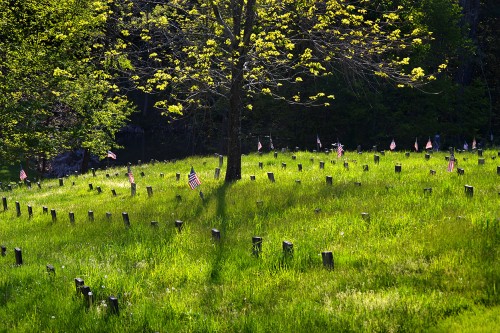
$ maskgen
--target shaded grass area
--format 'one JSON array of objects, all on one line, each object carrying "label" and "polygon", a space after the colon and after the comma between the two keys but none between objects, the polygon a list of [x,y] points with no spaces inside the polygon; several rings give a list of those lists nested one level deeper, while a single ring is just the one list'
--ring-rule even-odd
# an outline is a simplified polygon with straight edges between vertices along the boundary
[{"label": "shaded grass area", "polygon": [[[96,178],[90,174],[66,178],[62,187],[57,180],[42,181],[42,189],[21,187],[2,192],[8,203],[8,210],[0,212],[0,241],[7,249],[6,256],[0,258],[0,319],[7,331],[181,331],[246,331],[250,332],[299,331],[457,331],[473,329],[468,319],[482,324],[486,332],[494,331],[499,305],[500,176],[496,174],[496,159],[488,159],[486,165],[478,165],[476,155],[469,153],[456,156],[466,175],[446,172],[444,153],[435,153],[429,161],[420,154],[393,153],[382,156],[379,164],[373,163],[373,155],[348,153],[341,159],[331,155],[297,152],[292,160],[292,153],[243,157],[243,180],[229,185],[213,178],[218,159],[211,157],[195,157],[173,163],[133,166],[138,193],[132,198],[124,168],[98,171]],[[75,290],[74,277],[82,277],[94,294],[94,303],[90,308]],[[204,200],[187,186],[187,175],[193,165],[201,180]],[[322,267],[321,252],[326,250],[334,252],[335,267],[332,272]],[[263,237],[262,251],[258,257],[252,254],[251,236]],[[107,300],[111,294],[119,299],[120,315],[111,314]],[[23,266],[15,266],[14,247],[23,249]],[[284,254],[281,247],[284,239],[293,243],[293,255]],[[57,221],[42,212],[42,206],[57,210]],[[474,197],[466,197],[464,184],[474,185]],[[211,228],[221,230],[221,241],[211,239]],[[125,227],[122,212],[129,213],[131,227]],[[184,221],[182,232],[175,229],[174,220]],[[56,274],[46,273],[46,264],[53,264]],[[266,172],[274,172],[276,183],[270,183]],[[22,206],[21,216],[16,216],[15,201]],[[395,163],[402,163],[402,173],[394,172]],[[147,195],[146,186],[153,186],[153,197]],[[35,211],[30,219],[27,214],[27,204]],[[333,185],[326,184],[326,175],[332,175]],[[94,221],[88,219],[88,210],[94,211]],[[71,224],[68,213],[75,213],[75,222]],[[326,162],[323,170],[319,166],[319,160]],[[151,227],[151,221],[158,221],[158,227]],[[363,212],[369,213],[369,219],[361,217]],[[361,167],[369,164],[368,173]],[[497,152],[486,151],[486,157]],[[423,192],[430,187],[433,193]]]}]

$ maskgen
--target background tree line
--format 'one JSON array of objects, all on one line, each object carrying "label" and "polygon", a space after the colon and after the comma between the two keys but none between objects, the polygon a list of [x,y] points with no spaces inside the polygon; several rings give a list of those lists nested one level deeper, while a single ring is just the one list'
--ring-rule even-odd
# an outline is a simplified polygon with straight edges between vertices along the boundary
[{"label": "background tree line", "polygon": [[[186,85],[208,88],[196,92],[197,103],[192,103],[193,109],[175,110],[175,103],[161,104],[174,95],[173,81],[164,89],[154,89],[161,85],[157,72],[163,68],[192,68],[191,77],[198,72],[208,77],[214,76],[211,66],[192,61],[181,50],[194,45],[188,39],[198,35],[206,36],[225,22],[210,23],[209,18],[226,15],[233,28],[239,12],[242,26],[251,20],[246,14],[244,1],[227,1],[227,8],[216,2],[162,1],[49,1],[48,5],[29,0],[20,2],[1,0],[0,47],[0,154],[3,161],[33,160],[43,169],[43,162],[62,151],[84,148],[87,153],[104,156],[107,149],[116,148],[116,139],[120,129],[127,123],[139,126],[144,130],[141,159],[173,157],[217,152],[226,154],[228,147],[228,126],[230,103],[224,89],[215,90],[203,76],[197,84]],[[498,45],[498,17],[500,5],[491,0],[482,2],[469,0],[381,1],[340,3],[346,8],[351,4],[368,11],[363,20],[374,20],[403,6],[406,20],[411,17],[411,23],[391,22],[403,31],[416,28],[433,34],[419,46],[413,47],[410,61],[425,69],[439,68],[444,58],[448,62],[432,79],[416,88],[400,87],[386,78],[367,74],[366,68],[353,66],[346,58],[323,62],[325,75],[301,76],[302,85],[289,80],[278,88],[283,100],[269,94],[248,94],[243,97],[253,108],[241,113],[240,149],[235,154],[255,151],[259,136],[265,147],[270,134],[276,147],[314,149],[316,133],[325,144],[339,140],[353,150],[358,144],[368,149],[372,145],[383,147],[394,137],[400,149],[411,149],[416,136],[422,143],[429,137],[439,132],[447,144],[460,145],[474,137],[486,144],[499,130]],[[316,6],[317,11],[309,16],[300,14],[288,19],[288,13],[300,12],[300,2],[282,2],[280,22],[288,21],[294,27],[278,27],[284,33],[311,23],[318,17],[329,18],[326,7]],[[336,98],[315,107],[293,102],[293,95],[314,96],[319,91]],[[258,25],[276,24],[275,19],[257,11],[253,30],[271,33]],[[272,82],[263,73],[254,71],[260,81],[252,87],[264,89]],[[225,55],[197,46],[198,57],[204,52],[215,59],[225,59]],[[384,49],[384,60],[398,58],[402,49]],[[188,19],[195,12],[208,20],[204,25]],[[283,60],[274,55],[274,61],[262,62],[269,67]],[[192,97],[185,91],[175,96],[186,101]],[[298,76],[299,66],[288,72],[290,78]],[[310,69],[318,63],[311,60],[301,66]],[[314,40],[314,35],[304,35],[296,40]],[[308,47],[306,41],[295,49]],[[331,50],[326,51],[338,54],[343,49]],[[349,19],[351,14],[346,11],[343,18]],[[276,6],[272,0],[264,4]],[[134,159],[124,151],[125,158]],[[269,47],[262,52],[274,51]]]}]

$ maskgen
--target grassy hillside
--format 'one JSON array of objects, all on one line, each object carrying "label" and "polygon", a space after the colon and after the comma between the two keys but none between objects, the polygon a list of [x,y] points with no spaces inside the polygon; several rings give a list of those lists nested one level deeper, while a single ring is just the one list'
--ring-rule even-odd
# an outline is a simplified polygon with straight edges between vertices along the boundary
[{"label": "grassy hillside", "polygon": [[[12,183],[13,191],[2,190],[9,209],[0,208],[0,242],[7,250],[0,258],[0,331],[13,332],[68,331],[159,332],[221,332],[244,331],[250,332],[401,331],[494,331],[499,327],[500,247],[500,177],[497,173],[497,151],[485,151],[485,165],[478,165],[478,155],[470,153],[457,154],[458,166],[464,169],[464,175],[446,171],[445,153],[434,153],[427,161],[423,154],[385,153],[375,165],[373,153],[348,153],[340,160],[334,155],[303,152],[278,154],[243,156],[243,180],[230,185],[223,184],[224,164],[219,181],[214,178],[214,169],[220,165],[217,157],[196,157],[175,162],[132,166],[138,191],[132,196],[125,168],[108,169],[68,178],[43,181],[40,188],[32,181],[32,188]],[[192,165],[199,176],[204,199],[187,185],[187,177]],[[81,278],[94,294],[91,306],[75,287],[75,278]],[[334,270],[323,267],[322,251],[333,251]],[[262,252],[253,255],[252,236],[262,236]],[[113,313],[109,295],[118,298],[119,313]],[[15,247],[22,251],[23,265],[16,265]],[[283,241],[292,242],[293,252],[283,252]],[[473,186],[473,197],[465,194],[464,185]],[[212,237],[212,228],[220,230],[220,241]],[[125,226],[122,212],[129,214],[130,227]],[[176,229],[175,220],[183,221],[182,231]],[[273,172],[276,182],[270,182],[266,172]],[[152,186],[152,197],[147,194],[146,186]],[[326,182],[326,176],[332,176],[332,186]],[[32,206],[33,216],[28,216],[28,206]],[[54,272],[47,271],[46,265],[54,266]],[[75,221],[70,222],[69,213],[74,213]],[[20,208],[20,217],[16,210],[16,200]],[[401,173],[394,172],[399,162]]]}]

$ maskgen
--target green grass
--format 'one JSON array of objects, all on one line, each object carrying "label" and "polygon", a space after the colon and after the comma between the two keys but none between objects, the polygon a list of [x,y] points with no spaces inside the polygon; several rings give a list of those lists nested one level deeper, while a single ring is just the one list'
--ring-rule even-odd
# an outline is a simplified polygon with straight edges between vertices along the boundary
[{"label": "green grass", "polygon": [[[133,166],[138,193],[132,198],[125,168],[98,170],[96,178],[89,174],[65,178],[63,187],[57,179],[43,181],[41,190],[34,183],[31,189],[13,183],[13,190],[0,193],[8,201],[8,210],[0,212],[0,243],[7,248],[6,256],[0,257],[0,331],[11,332],[107,331],[118,332],[284,332],[410,332],[421,331],[444,332],[493,332],[500,327],[500,274],[499,255],[500,225],[500,177],[497,173],[497,151],[485,151],[486,165],[478,165],[477,156],[471,153],[457,154],[458,166],[465,169],[465,175],[446,172],[445,153],[435,153],[426,161],[423,154],[386,153],[376,165],[371,153],[357,154],[349,152],[340,160],[334,155],[298,152],[294,161],[292,153],[244,156],[242,181],[227,185],[213,177],[219,161],[214,157],[194,157],[172,163]],[[82,295],[76,293],[74,280],[81,277],[94,293],[94,304],[88,308]],[[205,201],[187,186],[187,175],[192,165],[201,179]],[[321,251],[334,253],[335,267],[331,272],[322,266]],[[261,256],[252,255],[252,235],[263,237]],[[119,298],[119,315],[110,313],[107,299],[111,294]],[[282,244],[286,240],[293,243],[293,256],[283,255]],[[17,267],[14,252],[15,247],[22,249],[23,265]],[[221,241],[216,243],[211,236],[212,227],[221,230]],[[474,186],[474,197],[466,197],[464,189],[465,184]],[[129,213],[131,227],[125,227],[121,212]],[[173,224],[176,219],[185,222],[179,233]],[[270,183],[266,172],[274,172],[276,183]],[[394,173],[395,163],[402,163],[402,173]],[[55,275],[46,271],[46,264],[55,266]],[[57,221],[53,223],[50,213],[51,208],[57,212]],[[21,204],[21,217],[16,214],[15,201]],[[33,206],[33,218],[28,218],[27,205]],[[145,186],[152,186],[154,194],[149,198]],[[94,222],[87,219],[88,210],[94,211]],[[75,212],[75,224],[70,223],[68,213]],[[326,175],[333,176],[333,185],[326,184]],[[361,212],[369,213],[369,220],[362,219]],[[432,194],[423,194],[427,187],[432,187]],[[303,172],[298,172],[297,163],[303,164]],[[106,219],[106,211],[112,214],[111,222]],[[363,172],[363,164],[369,165],[369,172]],[[181,181],[176,181],[176,172],[181,172]],[[42,206],[48,207],[49,215],[42,212]],[[321,160],[325,162],[325,169],[318,168]],[[151,221],[158,221],[158,227],[151,227]],[[343,159],[348,161],[349,169],[344,168]]]}]

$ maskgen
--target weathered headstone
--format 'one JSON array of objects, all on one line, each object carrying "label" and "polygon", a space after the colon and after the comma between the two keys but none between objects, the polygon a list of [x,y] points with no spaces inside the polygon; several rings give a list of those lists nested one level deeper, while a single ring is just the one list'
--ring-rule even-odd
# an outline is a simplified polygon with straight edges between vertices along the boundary
[{"label": "weathered headstone", "polygon": [[260,254],[262,250],[262,237],[257,236],[253,236],[252,239],[252,251],[253,255],[258,257]]},{"label": "weathered headstone", "polygon": [[15,253],[16,265],[22,265],[23,263],[22,252],[20,248],[17,247],[14,249]]},{"label": "weathered headstone", "polygon": [[129,217],[127,212],[122,212],[122,215],[123,221],[126,227],[130,227],[130,222]]},{"label": "weathered headstone", "polygon": [[81,290],[84,285],[84,280],[80,278],[76,278],[74,279],[76,292],[77,294],[81,294],[82,292]]},{"label": "weathered headstone", "polygon": [[2,245],[0,246],[1,250],[1,256],[6,256],[6,246]]},{"label": "weathered headstone", "polygon": [[89,290],[85,296],[84,294],[87,308],[90,308],[93,304],[94,296],[92,292],[90,291]]},{"label": "weathered headstone", "polygon": [[150,225],[153,227],[158,227],[158,222],[156,221],[151,221]]},{"label": "weathered headstone", "polygon": [[298,166],[298,171],[301,172],[302,170],[302,164],[299,163]]},{"label": "weathered headstone", "polygon": [[55,267],[53,265],[49,264],[47,264],[46,267],[47,272],[50,276],[50,274],[55,274]]},{"label": "weathered headstone", "polygon": [[112,195],[115,196],[117,195],[115,189],[111,189]]},{"label": "weathered headstone", "polygon": [[41,188],[41,184],[38,180],[37,185],[40,190]]},{"label": "weathered headstone", "polygon": [[4,211],[8,210],[7,198],[6,197],[2,197],[2,199],[3,207]]},{"label": "weathered headstone", "polygon": [[379,155],[385,156],[385,151],[383,150],[379,152],[381,154]]},{"label": "weathered headstone", "polygon": [[284,162],[281,163],[282,169],[286,169],[286,163]]},{"label": "weathered headstone", "polygon": [[324,165],[325,165],[324,161],[320,161],[319,163],[320,169],[324,169]]},{"label": "weathered headstone", "polygon": [[301,184],[301,180],[300,179],[296,179],[295,182],[297,184]]},{"label": "weathered headstone", "polygon": [[361,216],[364,221],[368,222],[370,221],[370,217],[369,213],[364,212],[360,214],[362,215]]},{"label": "weathered headstone", "polygon": [[349,163],[346,161],[345,160],[343,164],[345,169],[349,169]]},{"label": "weathered headstone", "polygon": [[136,185],[135,183],[131,183],[131,196],[135,196],[136,194]]},{"label": "weathered headstone", "polygon": [[271,182],[275,182],[275,180],[273,172],[267,172],[268,178]]},{"label": "weathered headstone", "polygon": [[473,197],[473,186],[467,185],[465,185],[465,194],[469,197]]},{"label": "weathered headstone", "polygon": [[29,180],[27,180],[25,181],[28,188],[31,189],[31,181]]},{"label": "weathered headstone", "polygon": [[276,150],[274,153],[274,158],[277,158],[278,157],[278,153]]},{"label": "weathered headstone", "polygon": [[369,172],[369,166],[365,164],[364,166],[363,164],[363,171],[367,172],[368,170]]},{"label": "weathered headstone", "polygon": [[500,166],[497,166],[497,175],[500,175]]},{"label": "weathered headstone", "polygon": [[97,186],[96,189],[99,195],[100,194],[102,193],[102,190],[100,186]]},{"label": "weathered headstone", "polygon": [[9,184],[7,186],[8,191],[12,191],[12,186],[13,185]]},{"label": "weathered headstone", "polygon": [[286,256],[292,256],[293,254],[293,243],[289,241],[283,241],[282,245],[283,253]]},{"label": "weathered headstone", "polygon": [[221,170],[218,166],[216,169],[215,167],[214,178],[214,179],[218,180],[220,176],[220,172]]},{"label": "weathered headstone", "polygon": [[361,186],[361,182],[354,182],[354,185],[357,186]]},{"label": "weathered headstone", "polygon": [[51,209],[51,212],[52,222],[56,222],[57,220],[56,210],[55,209]]},{"label": "weathered headstone", "polygon": [[430,154],[427,153],[424,155],[426,160],[429,160],[430,158]]},{"label": "weathered headstone", "polygon": [[64,185],[64,181],[63,178],[59,178],[59,186],[63,186]]},{"label": "weathered headstone", "polygon": [[223,165],[224,158],[223,155],[219,155],[219,167],[220,169]]},{"label": "weathered headstone", "polygon": [[458,175],[464,175],[464,173],[465,173],[463,168],[457,168],[457,171]]},{"label": "weathered headstone", "polygon": [[397,173],[401,173],[402,167],[400,164],[396,164],[395,167],[395,172]]},{"label": "weathered headstone", "polygon": [[372,152],[377,152],[377,147],[375,144],[372,148]]},{"label": "weathered headstone", "polygon": [[153,195],[153,191],[152,186],[148,186],[146,187],[147,191],[148,197],[152,197]]},{"label": "weathered headstone", "polygon": [[106,212],[106,218],[108,222],[111,222],[112,218],[112,213],[110,212]]},{"label": "weathered headstone", "polygon": [[90,183],[87,185],[89,186],[89,190],[93,190],[93,185],[94,184]]},{"label": "weathered headstone", "polygon": [[258,162],[258,165],[260,169],[263,169],[263,162]]},{"label": "weathered headstone", "polygon": [[[292,160],[296,160],[296,155],[292,155]],[[500,152],[498,153],[500,154]],[[499,156],[500,156],[500,155],[499,155]]]},{"label": "weathered headstone", "polygon": [[322,253],[322,257],[323,265],[326,269],[331,270],[335,269],[334,268],[334,266],[333,253],[330,251],[323,251]]},{"label": "weathered headstone", "polygon": [[110,313],[112,314],[119,315],[119,311],[118,300],[117,298],[113,296],[109,296],[108,301],[108,308]]},{"label": "weathered headstone", "polygon": [[380,156],[378,155],[374,155],[374,162],[375,164],[379,164],[380,158]]},{"label": "weathered headstone", "polygon": [[176,180],[179,181],[180,179],[180,173],[176,173]]},{"label": "weathered headstone", "polygon": [[16,213],[17,217],[20,217],[21,215],[21,210],[19,201],[16,201],[15,204],[16,209]]},{"label": "weathered headstone", "polygon": [[93,220],[94,222],[94,212],[90,210],[88,212],[88,220],[92,222]]},{"label": "weathered headstone", "polygon": [[164,178],[164,173],[160,173],[160,178]]},{"label": "weathered headstone", "polygon": [[255,181],[255,175],[250,175],[250,179],[251,181]]},{"label": "weathered headstone", "polygon": [[179,220],[177,220],[174,222],[176,229],[177,227],[178,232],[181,232],[183,227],[183,221]]},{"label": "weathered headstone", "polygon": [[436,173],[436,171],[432,169],[430,171],[430,175],[435,175]]},{"label": "weathered headstone", "polygon": [[331,176],[326,176],[326,184],[329,185],[333,185],[333,177]]},{"label": "weathered headstone", "polygon": [[28,217],[31,218],[32,218],[33,214],[33,210],[31,205],[28,205],[27,207],[28,213]]},{"label": "weathered headstone", "polygon": [[42,209],[44,214],[48,214],[48,208],[45,206],[43,206]]},{"label": "weathered headstone", "polygon": [[75,221],[75,219],[74,212],[69,212],[69,217],[70,223],[74,223]]},{"label": "weathered headstone", "polygon": [[220,231],[217,229],[213,228],[211,231],[212,235],[212,239],[215,241],[220,241]]},{"label": "weathered headstone", "polygon": [[91,168],[92,173],[93,177],[96,177],[96,173],[94,168]]},{"label": "weathered headstone", "polygon": [[429,195],[432,194],[432,188],[428,187],[430,188],[424,188],[424,193],[425,195]]},{"label": "weathered headstone", "polygon": [[182,198],[180,194],[176,194],[176,196],[175,196],[177,201],[179,202],[182,201]]}]

